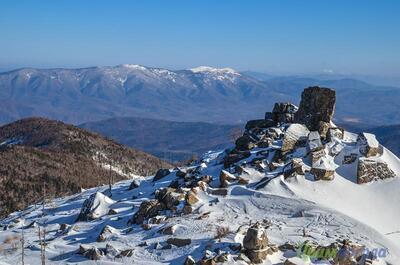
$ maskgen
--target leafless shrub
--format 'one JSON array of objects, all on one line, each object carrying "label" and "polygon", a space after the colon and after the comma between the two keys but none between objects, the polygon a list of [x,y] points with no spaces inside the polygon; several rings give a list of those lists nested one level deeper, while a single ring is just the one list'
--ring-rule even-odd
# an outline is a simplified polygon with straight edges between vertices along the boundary
[{"label": "leafless shrub", "polygon": [[219,239],[219,240],[225,237],[231,232],[229,228],[230,227],[224,226],[218,226],[216,230],[215,237],[213,238],[218,239]]}]

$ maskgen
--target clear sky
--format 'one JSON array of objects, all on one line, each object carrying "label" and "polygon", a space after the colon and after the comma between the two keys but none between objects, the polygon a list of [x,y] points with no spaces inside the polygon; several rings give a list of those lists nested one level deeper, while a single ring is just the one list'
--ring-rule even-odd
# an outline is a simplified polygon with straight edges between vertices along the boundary
[{"label": "clear sky", "polygon": [[180,0],[105,1],[73,0],[44,0],[38,1],[0,0],[0,69],[28,66],[39,67],[79,67],[128,63],[179,69],[202,65],[268,72],[303,73],[330,70],[347,73],[396,75],[400,73],[400,1],[394,0],[325,0],[279,0],[273,1],[241,0]]}]

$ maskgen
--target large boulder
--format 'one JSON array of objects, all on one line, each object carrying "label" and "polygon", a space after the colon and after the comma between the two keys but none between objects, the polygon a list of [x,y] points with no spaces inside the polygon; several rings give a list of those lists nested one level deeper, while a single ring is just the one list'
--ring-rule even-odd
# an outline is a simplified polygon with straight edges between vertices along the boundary
[{"label": "large boulder", "polygon": [[144,220],[150,217],[154,217],[158,215],[159,212],[166,209],[165,205],[157,200],[150,200],[148,201],[143,201],[140,206],[138,211],[135,213],[130,221],[130,223],[137,224],[142,224]]},{"label": "large boulder", "polygon": [[392,171],[386,163],[364,158],[359,158],[358,162],[357,175],[357,183],[360,184],[370,182],[375,180],[392,178],[396,176],[396,175],[393,170]]},{"label": "large boulder", "polygon": [[360,153],[366,157],[377,156],[380,152],[380,148],[379,143],[376,138],[374,134],[366,133],[360,133],[357,138],[357,142],[360,146]]},{"label": "large boulder", "polygon": [[243,246],[245,249],[246,256],[254,263],[262,263],[266,259],[267,255],[271,253],[271,252],[268,246],[268,240],[266,232],[264,228],[258,223],[248,229],[246,234],[243,240]]},{"label": "large boulder", "polygon": [[77,219],[77,221],[88,221],[92,220],[97,219],[105,215],[107,215],[110,210],[110,204],[111,206],[114,202],[112,199],[103,194],[99,192],[95,192],[97,193],[92,194],[89,198],[85,200],[83,204],[79,215]]},{"label": "large boulder", "polygon": [[[275,124],[276,123],[290,123],[294,122],[294,115],[298,108],[294,105],[290,103],[275,103],[272,113],[272,118]],[[266,113],[266,117],[267,119],[267,115]]]},{"label": "large boulder", "polygon": [[336,98],[336,92],[332,89],[320,87],[319,86],[306,88],[302,93],[300,105],[298,110],[295,114],[295,122],[298,123],[305,124],[309,130],[314,131],[319,131],[320,127],[320,122],[330,123],[334,113]]},{"label": "large boulder", "polygon": [[178,192],[178,190],[173,188],[164,188],[156,191],[155,196],[155,197],[159,202],[164,204],[167,209],[171,210],[175,210],[176,206],[185,198],[185,194],[181,192]]},{"label": "large boulder", "polygon": [[315,176],[315,180],[325,180],[329,181],[334,179],[334,174],[337,167],[337,166],[334,162],[333,158],[329,156],[326,156],[322,157],[314,163],[311,169],[311,173]]},{"label": "large boulder", "polygon": [[305,143],[309,134],[309,130],[304,125],[295,123],[288,126],[290,127],[287,128],[283,139],[282,146],[281,150],[283,153],[291,151],[299,144],[301,143]]},{"label": "large boulder", "polygon": [[251,153],[248,151],[240,151],[234,150],[236,151],[232,152],[226,156],[225,156],[223,161],[224,165],[224,168],[227,168],[236,163],[251,156]]}]

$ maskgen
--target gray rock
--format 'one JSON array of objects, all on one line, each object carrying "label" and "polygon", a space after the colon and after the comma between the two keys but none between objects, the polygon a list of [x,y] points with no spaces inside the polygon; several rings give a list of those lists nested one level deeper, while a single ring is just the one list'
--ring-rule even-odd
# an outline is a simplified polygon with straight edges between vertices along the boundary
[{"label": "gray rock", "polygon": [[314,131],[318,131],[320,128],[320,122],[330,123],[334,113],[336,98],[336,92],[332,89],[320,87],[319,86],[306,88],[302,93],[300,105],[298,110],[295,114],[295,122],[298,123],[305,124],[310,130]]},{"label": "gray rock", "polygon": [[191,243],[191,239],[181,238],[169,238],[167,241],[167,243],[178,247],[182,247],[188,245],[192,244]]},{"label": "gray rock", "polygon": [[165,204],[161,203],[157,200],[150,200],[148,201],[143,201],[140,206],[138,211],[135,213],[130,221],[130,223],[137,224],[142,224],[144,220],[150,217],[152,217],[157,216],[159,212],[166,209],[166,208]]},{"label": "gray rock", "polygon": [[276,123],[290,123],[294,122],[294,115],[297,110],[296,106],[290,103],[275,103],[272,113],[273,121]]},{"label": "gray rock", "polygon": [[307,141],[307,138],[309,134],[309,130],[304,125],[295,123],[288,126],[284,135],[281,151],[283,152],[287,152],[291,151],[298,145]]},{"label": "gray rock", "polygon": [[250,136],[246,135],[239,137],[235,142],[236,148],[241,151],[251,150],[252,149],[256,146],[255,142]]}]

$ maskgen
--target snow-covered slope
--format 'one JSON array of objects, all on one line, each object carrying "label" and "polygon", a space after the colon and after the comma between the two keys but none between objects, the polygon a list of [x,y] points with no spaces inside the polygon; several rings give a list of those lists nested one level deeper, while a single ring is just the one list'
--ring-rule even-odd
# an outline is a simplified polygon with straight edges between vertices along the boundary
[{"label": "snow-covered slope", "polygon": [[[399,264],[400,258],[400,209],[400,160],[383,147],[366,146],[362,136],[342,131],[329,122],[329,130],[321,135],[320,144],[315,144],[315,133],[311,133],[304,140],[304,132],[299,125],[295,125],[296,132],[287,136],[287,132],[294,122],[290,106],[284,104],[282,108],[266,115],[266,119],[247,122],[245,134],[228,150],[207,153],[200,159],[185,167],[159,171],[154,177],[140,177],[134,180],[120,182],[110,191],[105,187],[94,188],[72,196],[52,200],[46,203],[44,212],[40,207],[32,206],[23,211],[14,213],[2,221],[0,260],[5,264],[13,264],[22,257],[18,241],[24,231],[25,245],[25,258],[32,264],[39,264],[40,250],[38,239],[38,226],[46,228],[46,258],[50,264],[93,264],[92,259],[98,260],[98,264],[191,264],[192,260],[210,264],[217,262],[228,264],[250,264],[247,256],[252,251],[242,244],[248,229],[256,223],[266,229],[268,239],[267,247],[255,250],[255,254],[268,253],[262,264],[332,264],[340,255],[322,260],[308,260],[296,246],[308,241],[320,246],[330,246],[340,253],[350,245],[352,249],[359,248],[371,250],[365,252],[370,261],[360,261],[356,264]],[[83,212],[93,217],[86,221],[80,218]],[[321,167],[320,158],[331,161]],[[374,260],[371,253],[378,253]]]}]

